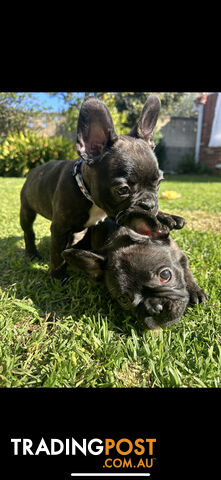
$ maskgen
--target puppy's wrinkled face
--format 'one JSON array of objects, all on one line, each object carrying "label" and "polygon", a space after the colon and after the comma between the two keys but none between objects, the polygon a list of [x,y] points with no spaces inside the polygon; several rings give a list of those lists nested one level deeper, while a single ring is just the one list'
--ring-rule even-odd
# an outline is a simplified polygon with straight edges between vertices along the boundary
[{"label": "puppy's wrinkled face", "polygon": [[178,261],[173,257],[170,246],[170,240],[159,240],[147,239],[141,244],[136,243],[113,250],[108,256],[108,263],[105,273],[105,278],[106,284],[111,294],[119,303],[124,308],[136,312],[149,329],[154,329],[158,327],[166,327],[178,321],[185,309],[188,303],[189,297],[186,287],[183,270]]},{"label": "puppy's wrinkled face", "polygon": [[118,139],[110,148],[105,151],[101,161],[96,163],[96,168],[91,165],[91,173],[90,188],[91,194],[96,204],[101,208],[106,211],[109,217],[113,219],[122,212],[126,215],[128,211],[148,211],[155,215],[158,210],[158,191],[163,175],[158,166],[157,160],[152,149],[144,140],[135,138],[128,136],[118,138]]}]

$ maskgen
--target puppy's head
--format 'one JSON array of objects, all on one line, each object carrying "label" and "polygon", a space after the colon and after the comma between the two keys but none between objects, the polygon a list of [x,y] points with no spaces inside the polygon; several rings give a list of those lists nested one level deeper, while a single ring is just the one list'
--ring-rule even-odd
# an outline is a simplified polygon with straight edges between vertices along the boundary
[{"label": "puppy's head", "polygon": [[[84,101],[79,116],[77,134],[77,149],[79,154],[83,159],[83,170],[87,164],[87,175],[88,187],[95,203],[107,213],[110,218],[114,218],[122,212],[134,210],[148,211],[155,215],[158,210],[158,189],[163,176],[158,166],[157,160],[152,148],[152,137],[160,109],[160,99],[155,95],[149,95],[137,123],[128,135],[120,136],[116,134],[111,116],[105,104],[97,98],[91,97]],[[90,167],[88,176],[88,164]]]},{"label": "puppy's head", "polygon": [[138,234],[127,228],[124,227],[119,230],[123,235],[123,229],[125,237],[122,244],[116,242],[108,256],[108,267],[105,272],[105,280],[108,288],[113,297],[117,299],[121,306],[126,309],[135,311],[137,315],[145,324],[150,329],[154,329],[158,327],[164,328],[177,322],[185,310],[189,300],[189,295],[186,288],[183,269],[173,252],[169,238],[163,237],[159,238],[151,236],[146,236]]},{"label": "puppy's head", "polygon": [[76,249],[67,249],[62,254],[66,262],[89,273],[92,277],[98,279],[104,277],[107,287],[112,295],[124,309],[131,310],[150,330],[159,327],[164,328],[178,321],[189,301],[189,295],[186,288],[183,269],[173,252],[173,248],[169,238],[158,238],[139,234],[126,227],[121,227],[113,233],[108,243],[102,248],[96,251],[88,251]]}]

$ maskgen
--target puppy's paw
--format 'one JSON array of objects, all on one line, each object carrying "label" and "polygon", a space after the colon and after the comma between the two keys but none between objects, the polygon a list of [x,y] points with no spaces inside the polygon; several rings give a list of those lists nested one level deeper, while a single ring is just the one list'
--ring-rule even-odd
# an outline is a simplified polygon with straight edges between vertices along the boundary
[{"label": "puppy's paw", "polygon": [[189,303],[190,305],[199,304],[207,300],[208,300],[208,296],[196,283],[195,285],[191,285],[188,289],[190,298],[189,299]]},{"label": "puppy's paw", "polygon": [[168,214],[163,212],[159,211],[157,215],[157,220],[162,223],[162,224],[167,226],[171,231],[174,227],[175,229],[176,222],[171,215]]},{"label": "puppy's paw", "polygon": [[26,250],[25,252],[26,256],[27,256],[32,260],[37,260],[35,259],[42,260],[42,257],[37,250],[38,249],[33,249],[31,250]]},{"label": "puppy's paw", "polygon": [[67,266],[66,262],[59,267],[60,268],[54,269],[50,268],[50,275],[52,279],[58,279],[62,281],[62,283],[64,282],[67,277],[67,271],[66,273]]},{"label": "puppy's paw", "polygon": [[186,222],[184,218],[179,216],[173,215],[172,216],[173,219],[176,223],[177,224],[173,227],[176,229],[181,229],[185,226]]},{"label": "puppy's paw", "polygon": [[172,215],[159,211],[157,215],[157,218],[162,224],[167,226],[170,230],[175,229],[180,229],[184,227],[185,223],[186,223],[184,218],[179,216],[173,215]]}]

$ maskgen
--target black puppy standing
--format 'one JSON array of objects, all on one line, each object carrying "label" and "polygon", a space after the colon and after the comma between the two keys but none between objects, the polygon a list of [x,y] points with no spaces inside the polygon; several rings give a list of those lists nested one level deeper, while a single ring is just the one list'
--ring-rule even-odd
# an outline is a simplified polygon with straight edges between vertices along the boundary
[{"label": "black puppy standing", "polygon": [[149,95],[139,119],[133,130],[128,135],[120,136],[116,134],[110,113],[103,102],[94,97],[90,97],[83,102],[79,115],[77,133],[77,150],[81,158],[74,161],[52,161],[34,169],[30,172],[21,192],[21,199],[20,222],[23,229],[27,254],[31,257],[39,256],[35,244],[35,237],[33,229],[33,223],[37,213],[52,221],[51,228],[50,271],[52,276],[62,276],[65,265],[61,255],[73,233],[78,232],[95,224],[107,215],[113,219],[117,218],[122,223],[125,212],[130,212],[138,208],[142,211],[148,211],[157,216],[161,222],[181,229],[185,221],[180,217],[173,217],[158,211],[158,190],[163,173],[159,170],[157,160],[151,148],[151,140],[160,109],[160,101],[156,95]]}]

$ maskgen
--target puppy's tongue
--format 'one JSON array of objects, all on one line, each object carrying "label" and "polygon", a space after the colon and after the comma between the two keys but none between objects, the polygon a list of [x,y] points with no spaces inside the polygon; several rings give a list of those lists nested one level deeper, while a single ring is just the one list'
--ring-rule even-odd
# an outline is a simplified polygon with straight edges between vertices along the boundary
[{"label": "puppy's tongue", "polygon": [[156,231],[156,232],[151,231],[146,227],[148,226],[143,226],[136,229],[137,233],[141,234],[142,235],[146,235],[150,237],[159,236],[157,235],[161,232],[160,231]]},{"label": "puppy's tongue", "polygon": [[136,232],[142,235],[146,235],[150,237],[156,238],[160,237],[166,233],[161,230],[159,230],[153,231],[149,225],[145,222],[141,220],[136,219],[131,226],[135,229]]}]

